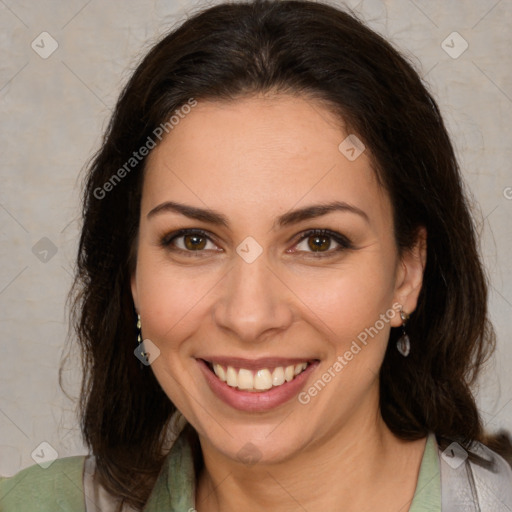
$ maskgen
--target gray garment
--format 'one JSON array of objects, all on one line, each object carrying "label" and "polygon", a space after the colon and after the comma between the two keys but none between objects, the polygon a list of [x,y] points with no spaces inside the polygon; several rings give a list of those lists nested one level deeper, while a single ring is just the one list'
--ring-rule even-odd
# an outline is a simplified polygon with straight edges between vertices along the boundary
[{"label": "gray garment", "polygon": [[456,446],[454,458],[449,456],[450,446],[443,452],[439,451],[442,499],[442,512],[512,512],[512,468],[502,457],[481,443],[476,443],[471,451],[490,461],[494,461],[493,468],[488,469],[469,461],[465,456],[464,450],[459,446],[459,454]]}]

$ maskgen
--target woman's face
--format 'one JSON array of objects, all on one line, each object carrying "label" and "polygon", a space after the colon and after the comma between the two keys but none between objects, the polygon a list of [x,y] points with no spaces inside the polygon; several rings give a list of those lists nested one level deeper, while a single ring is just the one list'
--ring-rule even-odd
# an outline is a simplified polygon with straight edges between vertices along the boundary
[{"label": "woman's face", "polygon": [[303,453],[344,433],[357,434],[378,420],[378,376],[391,326],[400,326],[399,306],[409,313],[415,308],[425,262],[417,248],[400,258],[394,241],[391,205],[387,194],[377,183],[367,150],[360,152],[327,109],[313,100],[287,96],[245,98],[229,103],[199,102],[148,156],[142,199],[136,271],[132,279],[132,296],[141,318],[143,339],[149,339],[161,352],[150,366],[166,394],[196,429],[204,446],[233,460],[278,462]]}]

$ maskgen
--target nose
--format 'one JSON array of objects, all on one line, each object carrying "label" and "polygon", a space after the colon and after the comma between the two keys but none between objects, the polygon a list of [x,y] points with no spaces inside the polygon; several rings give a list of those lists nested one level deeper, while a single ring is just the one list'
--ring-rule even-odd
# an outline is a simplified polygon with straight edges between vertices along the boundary
[{"label": "nose", "polygon": [[221,282],[218,290],[219,296],[214,305],[213,312],[214,321],[218,327],[245,343],[256,343],[267,339],[272,335],[283,331],[293,323],[292,293],[269,266],[264,254],[252,263],[248,263],[241,258],[237,257],[233,266]]}]

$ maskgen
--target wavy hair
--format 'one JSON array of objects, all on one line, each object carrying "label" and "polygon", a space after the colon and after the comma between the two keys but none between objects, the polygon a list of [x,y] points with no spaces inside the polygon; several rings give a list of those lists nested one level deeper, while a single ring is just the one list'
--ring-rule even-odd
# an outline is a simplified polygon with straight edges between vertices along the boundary
[{"label": "wavy hair", "polygon": [[[340,118],[367,145],[378,179],[391,198],[396,242],[400,252],[413,246],[419,226],[426,227],[428,235],[427,261],[418,306],[407,325],[414,349],[408,358],[400,357],[394,347],[399,331],[393,328],[380,374],[381,411],[387,426],[400,438],[414,441],[434,431],[442,447],[456,439],[470,451],[472,441],[480,441],[504,453],[511,446],[505,433],[487,436],[471,390],[482,366],[494,349],[495,337],[487,312],[487,283],[478,250],[475,226],[453,148],[437,104],[410,63],[390,44],[351,14],[327,3],[297,0],[259,0],[220,4],[200,10],[160,40],[141,61],[121,93],[100,147],[92,160],[84,180],[82,212],[83,219],[72,296],[72,324],[81,346],[84,371],[80,400],[81,427],[85,441],[96,458],[100,483],[122,502],[141,509],[148,498],[165,458],[165,436],[171,414],[176,410],[149,368],[142,369],[133,352],[136,345],[136,317],[129,283],[136,264],[136,248],[145,157],[135,162],[129,159],[177,109],[191,101],[232,101],[254,94],[271,92],[300,95],[320,101]],[[115,184],[111,178],[124,167],[127,172]]]}]

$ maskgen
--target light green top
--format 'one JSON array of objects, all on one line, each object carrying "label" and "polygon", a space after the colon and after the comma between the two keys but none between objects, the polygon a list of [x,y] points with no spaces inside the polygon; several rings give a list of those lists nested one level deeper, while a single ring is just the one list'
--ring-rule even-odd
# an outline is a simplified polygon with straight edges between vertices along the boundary
[{"label": "light green top", "polygon": [[[5,512],[86,512],[83,485],[83,471],[84,455],[56,460],[49,468],[44,469],[36,465],[22,471],[13,477],[0,479],[0,511]],[[191,447],[184,436],[180,435],[170,451],[167,464],[165,464],[144,510],[148,512],[187,512],[194,509],[195,501],[195,477]],[[416,491],[409,512],[441,512],[441,497],[440,474],[437,444],[434,435],[430,434],[427,441],[421,465]]]},{"label": "light green top", "polygon": [[409,512],[441,512],[441,481],[438,448],[434,433],[430,433],[428,437],[420,468],[420,471],[413,500]]}]

